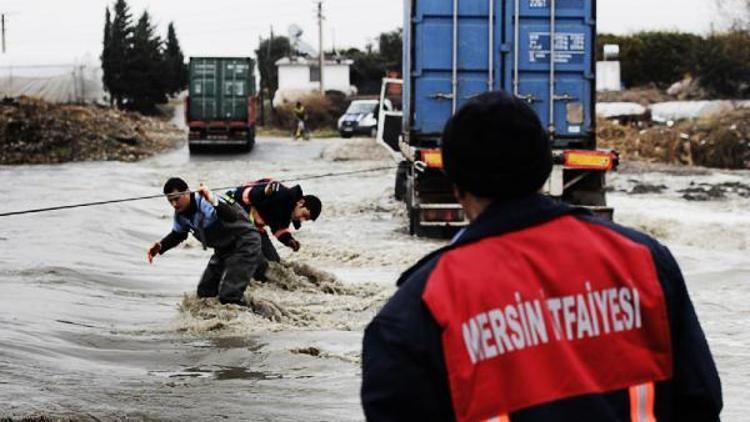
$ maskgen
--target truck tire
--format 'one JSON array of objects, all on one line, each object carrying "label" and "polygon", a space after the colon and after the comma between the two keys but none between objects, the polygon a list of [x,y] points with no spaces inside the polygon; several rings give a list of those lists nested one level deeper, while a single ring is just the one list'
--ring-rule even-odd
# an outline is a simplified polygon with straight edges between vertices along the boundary
[{"label": "truck tire", "polygon": [[201,145],[193,144],[189,142],[188,145],[189,153],[191,154],[195,154],[202,153],[203,151],[203,149]]},{"label": "truck tire", "polygon": [[341,137],[347,139],[352,137],[352,133],[348,132],[340,132]]},{"label": "truck tire", "polygon": [[407,173],[409,169],[410,163],[407,161],[401,161],[398,165],[396,173],[394,192],[395,199],[399,201],[403,201],[405,197],[406,191],[406,185]]},{"label": "truck tire", "polygon": [[414,208],[407,206],[408,215],[409,221],[409,234],[412,236],[419,235],[421,231],[419,224],[418,211]]},{"label": "truck tire", "polygon": [[419,222],[419,212],[413,205],[412,199],[413,195],[413,180],[410,178],[408,173],[405,173],[405,186],[404,201],[407,209],[408,223],[408,231],[410,236],[420,236],[422,231]]},{"label": "truck tire", "polygon": [[243,151],[247,153],[247,152],[251,152],[254,146],[255,142],[255,129],[253,126],[248,132],[245,145],[243,147]]}]

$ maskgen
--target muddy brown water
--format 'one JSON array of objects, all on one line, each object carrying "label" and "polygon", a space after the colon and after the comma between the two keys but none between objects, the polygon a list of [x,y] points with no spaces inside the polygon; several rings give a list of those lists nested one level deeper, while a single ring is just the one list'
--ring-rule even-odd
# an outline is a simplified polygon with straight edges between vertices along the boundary
[{"label": "muddy brown water", "polygon": [[[248,291],[261,313],[191,297],[209,255],[194,240],[147,265],[145,248],[170,230],[170,207],[160,199],[0,219],[0,418],[38,415],[84,420],[309,420],[346,421],[363,419],[359,402],[361,337],[364,326],[393,291],[395,277],[421,256],[443,244],[439,241],[414,239],[405,232],[406,220],[401,206],[390,198],[394,174],[388,171],[302,182],[306,192],[320,194],[325,207],[320,221],[304,225],[298,236],[303,248],[296,255],[278,246],[287,264],[275,268],[274,283],[252,283]],[[746,385],[750,384],[750,307],[750,199],[728,192],[721,200],[686,201],[680,192],[694,184],[750,183],[748,172],[715,172],[684,173],[642,169],[615,175],[610,199],[620,221],[654,234],[671,247],[682,267],[723,378],[726,405],[723,419],[740,422],[750,410]],[[225,186],[270,175],[281,179],[382,166],[389,160],[369,139],[293,141],[262,137],[251,154],[190,156],[185,147],[139,163],[82,163],[53,166],[0,166],[0,212],[20,209],[158,193],[164,180],[171,175],[183,175],[191,185]],[[637,184],[666,186],[658,192],[631,194]]]}]

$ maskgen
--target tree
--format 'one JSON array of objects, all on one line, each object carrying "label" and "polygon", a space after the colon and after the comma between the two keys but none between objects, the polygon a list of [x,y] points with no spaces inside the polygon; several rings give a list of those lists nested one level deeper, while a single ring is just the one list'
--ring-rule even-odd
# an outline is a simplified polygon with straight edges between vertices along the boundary
[{"label": "tree", "polygon": [[703,40],[699,35],[673,32],[642,32],[631,35],[621,36],[606,34],[600,34],[597,38],[597,58],[602,60],[601,56],[604,44],[616,44],[620,46],[620,60],[622,64],[622,75],[623,83],[628,87],[640,86],[654,84],[661,88],[666,88],[675,82],[680,80],[687,74],[694,74],[698,51]]},{"label": "tree", "polygon": [[380,54],[373,52],[361,51],[355,48],[352,48],[346,51],[346,56],[354,61],[350,69],[350,75],[351,83],[357,87],[359,94],[366,95],[373,95],[379,93],[382,79],[386,75],[387,67],[385,62]]},{"label": "tree", "polygon": [[167,93],[173,95],[178,93],[187,87],[188,81],[188,72],[183,53],[180,47],[176,34],[173,23],[170,23],[168,27],[166,46],[164,52],[164,85]]},{"label": "tree", "polygon": [[710,93],[716,96],[728,98],[750,98],[750,33],[741,31],[734,31],[729,33],[712,35],[705,40],[699,55],[697,68],[701,83]]},{"label": "tree", "polygon": [[402,38],[402,31],[400,28],[389,32],[381,33],[378,38],[379,44],[379,52],[388,69],[401,71],[402,65],[402,47],[403,43]]},{"label": "tree", "polygon": [[[112,52],[111,41],[111,37],[112,25],[110,12],[108,6],[105,9],[105,24],[103,38],[103,48],[100,58],[102,65],[102,82],[106,90],[110,91],[112,83],[112,69],[111,56]],[[110,98],[110,106],[113,105],[114,99],[111,95]]]},{"label": "tree", "polygon": [[369,42],[365,51],[353,48],[344,51],[344,55],[353,60],[350,75],[351,82],[357,87],[359,93],[365,95],[373,95],[379,93],[382,79],[390,69],[401,71],[402,65],[402,32],[400,28],[389,32],[382,33],[377,37],[378,45],[378,51],[374,51]]},{"label": "tree", "polygon": [[114,17],[111,23],[109,37],[109,48],[107,55],[109,61],[107,70],[109,74],[104,76],[109,84],[106,88],[118,106],[122,106],[125,92],[128,88],[128,78],[127,74],[129,58],[132,52],[133,44],[133,31],[129,7],[125,0],[117,0],[114,6]]},{"label": "tree", "polygon": [[278,88],[278,70],[275,64],[280,58],[289,55],[291,47],[288,37],[279,36],[271,39],[262,39],[257,50],[255,51],[257,59],[258,67],[261,78],[261,88],[267,88],[271,99]]},{"label": "tree", "polygon": [[133,31],[133,44],[132,53],[129,59],[127,73],[126,72],[128,85],[126,92],[129,102],[128,107],[145,113],[153,113],[155,104],[167,102],[166,94],[167,90],[163,76],[164,71],[162,53],[162,42],[160,37],[156,35],[149,13],[144,10]]}]

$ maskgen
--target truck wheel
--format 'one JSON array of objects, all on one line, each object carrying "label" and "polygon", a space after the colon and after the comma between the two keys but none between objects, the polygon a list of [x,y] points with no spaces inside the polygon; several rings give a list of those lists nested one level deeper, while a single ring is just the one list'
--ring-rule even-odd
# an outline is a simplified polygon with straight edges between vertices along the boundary
[{"label": "truck wheel", "polygon": [[409,224],[409,234],[413,236],[418,234],[420,231],[418,213],[417,209],[412,208],[408,208]]},{"label": "truck wheel", "polygon": [[394,196],[396,200],[400,201],[404,200],[406,192],[406,181],[408,168],[410,164],[408,161],[401,161],[398,165],[396,173],[394,192]]},{"label": "truck wheel", "polygon": [[189,151],[190,154],[194,154],[201,153],[202,151],[202,149],[200,145],[199,145],[188,143],[188,147]]},{"label": "truck wheel", "polygon": [[243,150],[244,152],[248,152],[252,151],[253,148],[255,143],[255,129],[256,128],[252,127],[251,128],[248,132],[245,145],[243,146]]},{"label": "truck wheel", "polygon": [[344,132],[340,132],[341,137],[347,139],[352,137],[352,134],[350,133]]}]

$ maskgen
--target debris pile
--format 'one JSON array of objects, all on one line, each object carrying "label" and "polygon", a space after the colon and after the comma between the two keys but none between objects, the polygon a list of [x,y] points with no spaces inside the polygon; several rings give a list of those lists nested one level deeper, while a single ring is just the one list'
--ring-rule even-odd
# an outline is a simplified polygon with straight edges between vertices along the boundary
[{"label": "debris pile", "polygon": [[750,169],[750,109],[739,109],[730,112],[699,119],[680,122],[671,127],[663,126],[652,126],[644,128],[633,125],[623,125],[617,122],[601,119],[597,120],[597,131],[598,145],[603,148],[611,148],[618,151],[623,160],[643,160],[653,162],[731,169]]},{"label": "debris pile", "polygon": [[172,125],[162,120],[100,106],[58,105],[27,97],[0,101],[0,164],[42,164],[75,161],[136,161],[153,155],[171,147],[184,137],[183,133]]},{"label": "debris pile", "polygon": [[637,103],[643,106],[647,106],[651,104],[677,100],[676,96],[667,94],[655,86],[646,86],[644,87],[638,87],[620,91],[611,91],[597,92],[597,102],[628,102]]},{"label": "debris pile", "polygon": [[750,185],[746,185],[739,182],[726,182],[714,185],[706,183],[691,183],[688,188],[677,191],[683,194],[683,198],[693,201],[707,201],[726,198],[729,195],[736,195],[745,198],[750,198]]}]

